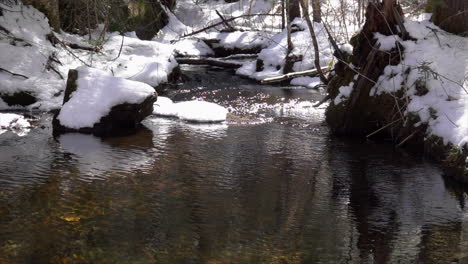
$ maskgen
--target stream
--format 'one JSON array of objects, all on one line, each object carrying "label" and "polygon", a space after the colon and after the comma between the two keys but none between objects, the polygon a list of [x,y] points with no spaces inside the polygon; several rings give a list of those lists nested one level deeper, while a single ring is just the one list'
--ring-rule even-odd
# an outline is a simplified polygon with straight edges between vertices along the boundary
[{"label": "stream", "polygon": [[169,89],[166,95],[175,101],[199,99],[218,103],[231,109],[227,122],[220,124],[197,124],[153,116],[144,121],[144,128],[134,135],[102,139],[85,134],[68,134],[52,137],[51,114],[37,114],[37,124],[27,136],[20,137],[10,131],[0,135],[0,264],[75,263],[109,264],[114,263],[246,263],[257,264],[268,263],[468,263],[468,192],[444,177],[442,170],[422,157],[394,149],[390,144],[333,138],[324,124],[324,107],[317,109],[311,106],[323,97],[322,93],[304,88],[261,85],[214,68],[185,66],[181,69],[189,80],[175,89]]}]

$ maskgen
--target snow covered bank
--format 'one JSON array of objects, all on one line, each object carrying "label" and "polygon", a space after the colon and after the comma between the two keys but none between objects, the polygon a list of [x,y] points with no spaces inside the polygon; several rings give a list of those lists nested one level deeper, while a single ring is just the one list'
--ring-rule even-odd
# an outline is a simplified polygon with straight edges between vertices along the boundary
[{"label": "snow covered bank", "polygon": [[169,98],[165,97],[158,97],[158,99],[154,106],[153,114],[159,115],[161,116],[176,117],[182,120],[194,122],[206,123],[215,122],[220,122],[225,121],[227,116],[228,110],[221,106],[214,103],[201,101],[190,101],[174,103]]},{"label": "snow covered bank", "polygon": [[[70,71],[65,97],[65,101],[59,113],[54,121],[54,129],[61,130],[74,130],[78,131],[85,129],[92,131],[98,131],[111,132],[110,130],[122,128],[131,128],[136,125],[152,112],[152,105],[156,99],[154,88],[144,83],[128,80],[113,76],[107,72],[82,66],[76,69],[76,71]],[[148,104],[150,109],[146,109]]]},{"label": "snow covered bank", "polygon": [[[328,91],[332,101],[327,111],[327,120],[334,133],[349,135],[363,135],[369,138],[378,135],[388,136],[399,146],[413,146],[442,162],[453,173],[449,173],[468,182],[468,165],[466,161],[468,154],[468,56],[466,50],[468,39],[444,31],[428,21],[404,21],[404,26],[410,36],[387,35],[388,24],[382,22],[378,10],[374,13],[377,18],[368,17],[368,22],[352,41],[355,49],[352,56],[335,65],[335,73],[329,84]],[[382,33],[372,31],[380,28]]]},{"label": "snow covered bank", "polygon": [[[269,77],[277,76],[283,74],[286,61],[288,55],[287,46],[287,30],[284,31],[274,36],[269,46],[259,52],[258,62],[248,62],[242,67],[237,70],[237,74],[249,77],[258,80],[262,80]],[[311,36],[306,22],[301,19],[297,19],[292,22],[294,28],[298,28],[297,32],[292,33],[291,37],[294,48],[289,55],[300,59],[293,64],[292,70],[296,72],[315,68],[314,62],[315,56]],[[326,32],[322,24],[315,23],[314,27],[320,51],[320,65],[323,67],[329,65],[333,57],[333,52],[330,46]],[[296,80],[296,83],[301,81]]]},{"label": "snow covered bank", "polygon": [[6,113],[0,113],[0,134],[2,134],[8,131],[11,131],[16,134],[20,136],[23,136],[27,134],[30,130],[31,125],[30,124],[22,115]]},{"label": "snow covered bank", "polygon": [[[402,62],[398,65],[387,67],[371,92],[372,95],[379,95],[383,93],[394,93],[402,89],[409,101],[405,114],[418,116],[420,120],[415,126],[428,125],[427,132],[428,136],[434,135],[442,138],[445,144],[450,143],[461,148],[468,143],[468,53],[466,49],[468,45],[468,39],[444,32],[428,21],[417,22],[406,21],[405,25],[411,36],[417,39],[416,41],[402,41],[393,36],[387,37],[380,35],[375,36],[382,43],[387,43],[381,47],[391,48],[395,46],[395,40],[399,41],[405,49]],[[406,87],[402,86],[405,82]]]},{"label": "snow covered bank", "polygon": [[[143,41],[133,37],[128,33],[126,38],[114,33],[104,36],[101,52],[94,52],[81,49],[72,49],[63,43],[73,43],[89,47],[89,40],[85,37],[63,33],[59,34],[53,33],[44,15],[34,8],[18,4],[9,6],[0,17],[0,26],[6,30],[4,34],[0,34],[0,67],[6,71],[0,70],[0,98],[4,95],[10,96],[21,93],[32,95],[36,100],[25,107],[30,109],[49,110],[59,108],[63,100],[63,92],[68,71],[84,65],[103,70],[115,76],[146,83],[154,87],[166,82],[177,65],[173,55],[173,49],[172,45],[150,41]],[[54,34],[62,43],[56,43],[55,46],[49,41],[48,34]],[[16,106],[6,104],[4,100],[0,99],[0,109],[10,109]],[[94,42],[98,40],[98,34],[92,34]]]}]

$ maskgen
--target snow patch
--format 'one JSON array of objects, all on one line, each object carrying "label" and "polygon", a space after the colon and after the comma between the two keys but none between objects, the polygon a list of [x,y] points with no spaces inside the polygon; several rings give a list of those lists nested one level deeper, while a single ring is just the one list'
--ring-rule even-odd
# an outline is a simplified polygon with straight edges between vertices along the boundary
[{"label": "snow patch", "polygon": [[314,88],[321,83],[320,78],[318,77],[310,77],[304,76],[306,77],[298,77],[291,80],[290,84],[293,85],[303,86],[309,88]]},{"label": "snow patch", "polygon": [[31,125],[30,124],[22,115],[7,113],[0,113],[0,134],[2,134],[9,130],[20,136],[23,136],[27,134],[30,130]]},{"label": "snow patch", "polygon": [[158,101],[154,105],[154,109],[153,113],[157,115],[164,116],[171,116],[176,117],[182,120],[197,122],[220,122],[225,121],[227,116],[228,110],[220,105],[214,103],[201,101],[189,101],[174,103],[169,98],[163,97],[158,97]]}]

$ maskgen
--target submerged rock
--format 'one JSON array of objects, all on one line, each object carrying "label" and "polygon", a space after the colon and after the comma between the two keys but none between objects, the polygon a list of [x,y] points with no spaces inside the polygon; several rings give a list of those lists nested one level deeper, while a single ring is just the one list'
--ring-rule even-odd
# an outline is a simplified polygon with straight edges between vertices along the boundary
[{"label": "submerged rock", "polygon": [[75,70],[70,70],[64,97],[64,102],[60,112],[55,115],[53,121],[53,125],[54,133],[61,132],[71,132],[90,133],[102,136],[120,134],[137,129],[140,125],[141,121],[153,112],[153,105],[157,98],[157,94],[151,86],[140,82],[132,81],[112,76],[105,72],[87,67],[80,67]]}]

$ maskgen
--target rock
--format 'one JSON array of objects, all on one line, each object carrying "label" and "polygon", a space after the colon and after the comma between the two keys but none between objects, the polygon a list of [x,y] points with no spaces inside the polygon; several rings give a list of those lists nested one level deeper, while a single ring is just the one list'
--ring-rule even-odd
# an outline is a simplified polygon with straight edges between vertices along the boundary
[{"label": "rock", "polygon": [[11,106],[18,105],[23,106],[27,106],[33,104],[37,102],[37,100],[30,92],[26,92],[22,91],[21,92],[17,92],[13,94],[0,94],[0,98],[8,105]]},{"label": "rock", "polygon": [[133,131],[140,127],[140,123],[143,119],[152,114],[153,110],[153,105],[157,98],[157,94],[151,86],[140,82],[132,81],[112,76],[105,72],[87,67],[80,67],[75,70],[70,70],[68,75],[67,86],[65,92],[63,105],[60,111],[54,116],[53,123],[53,127],[54,133],[73,132],[87,133],[102,136],[125,134]]}]

